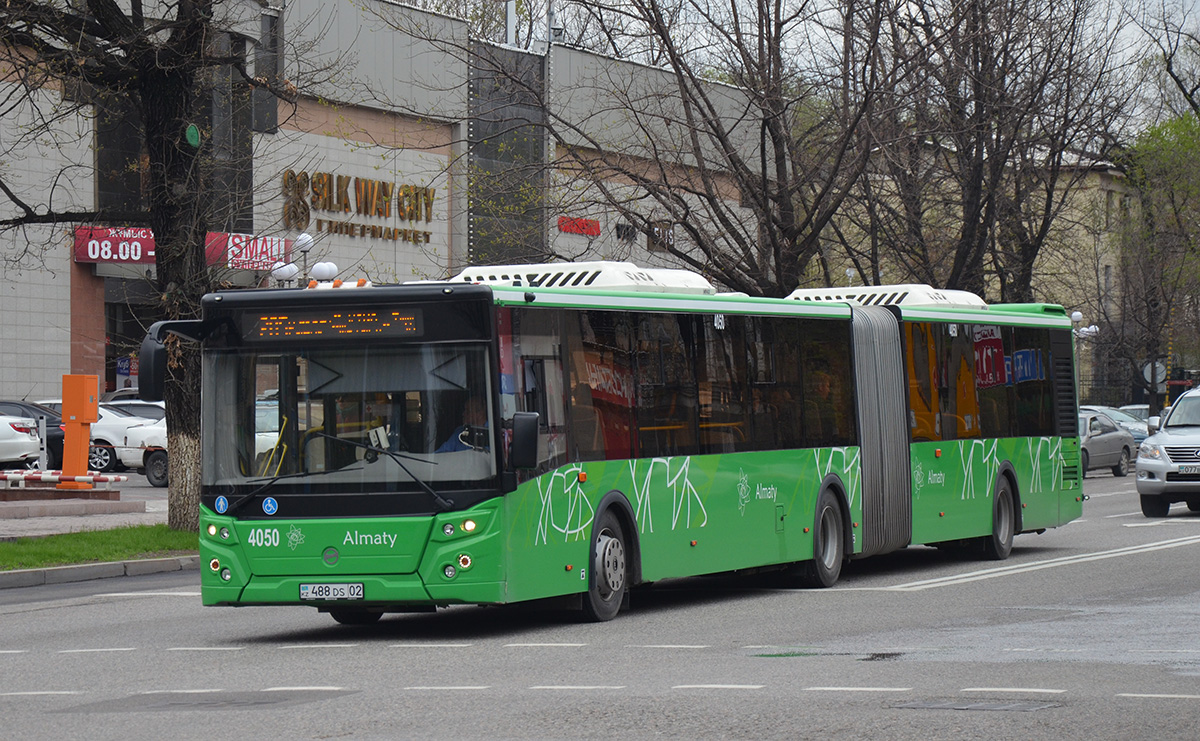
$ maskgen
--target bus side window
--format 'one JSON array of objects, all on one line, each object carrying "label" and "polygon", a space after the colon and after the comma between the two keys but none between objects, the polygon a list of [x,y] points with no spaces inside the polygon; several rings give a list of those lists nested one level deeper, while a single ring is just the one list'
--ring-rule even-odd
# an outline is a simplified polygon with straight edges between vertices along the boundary
[{"label": "bus side window", "polygon": [[517,411],[537,412],[539,416],[539,472],[561,465],[567,460],[566,441],[566,392],[561,354],[563,345],[561,328],[562,312],[555,309],[535,309],[513,310],[513,349],[516,374],[514,390],[517,402]]},{"label": "bus side window", "polygon": [[853,444],[857,441],[854,399],[850,386],[852,378],[850,356],[851,339],[848,325],[808,319],[803,327],[801,357],[803,369],[803,426],[806,446],[818,447]]},{"label": "bus side window", "polygon": [[567,313],[564,341],[567,350],[571,428],[570,455],[572,461],[622,459],[632,457],[631,436],[635,389],[628,313],[592,310]]},{"label": "bus side window", "polygon": [[940,440],[941,436],[938,413],[939,406],[935,375],[936,371],[934,338],[929,323],[906,323],[905,327],[906,343],[906,360],[909,382],[909,406],[911,438],[913,442]]},{"label": "bus side window", "polygon": [[637,341],[638,425],[639,455],[646,457],[693,454],[697,453],[697,420],[698,392],[694,376],[696,332],[696,317],[688,315],[646,314],[639,323]]}]

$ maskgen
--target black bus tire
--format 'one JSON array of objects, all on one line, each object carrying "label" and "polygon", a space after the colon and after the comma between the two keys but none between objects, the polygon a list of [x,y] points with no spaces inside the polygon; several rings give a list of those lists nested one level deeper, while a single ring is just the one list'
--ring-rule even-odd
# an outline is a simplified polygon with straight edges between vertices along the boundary
[{"label": "black bus tire", "polygon": [[995,496],[993,511],[993,523],[992,534],[983,540],[984,557],[991,560],[1004,560],[1010,555],[1015,534],[1016,518],[1015,500],[1009,479],[1005,476],[1000,476]]},{"label": "black bus tire", "polygon": [[843,515],[838,499],[832,491],[826,489],[819,495],[815,515],[813,537],[813,560],[800,563],[797,573],[800,582],[803,586],[811,588],[826,588],[834,585],[840,576],[845,553],[845,531]]}]

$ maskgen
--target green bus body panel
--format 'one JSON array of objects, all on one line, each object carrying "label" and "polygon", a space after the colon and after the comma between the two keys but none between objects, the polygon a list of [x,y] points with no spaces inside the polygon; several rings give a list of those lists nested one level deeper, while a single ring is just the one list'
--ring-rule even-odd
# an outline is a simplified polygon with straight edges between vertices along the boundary
[{"label": "green bus body panel", "polygon": [[811,559],[813,512],[822,481],[831,473],[843,483],[852,522],[861,522],[860,451],[853,447],[595,462],[571,464],[527,482],[505,498],[506,516],[511,522],[508,574],[520,576],[510,579],[510,598],[517,601],[585,591],[593,524],[603,497],[616,491],[627,500],[634,521],[630,522],[640,550],[643,582]]},{"label": "green bus body panel", "polygon": [[[508,601],[504,579],[505,532],[500,499],[490,500],[471,509],[434,516],[373,518],[241,521],[216,514],[202,505],[200,546],[203,604],[318,604],[298,600],[300,583],[364,583],[364,600],[353,604],[381,603],[392,604],[502,603]],[[250,533],[270,529],[279,532],[278,542],[270,536],[251,545]],[[325,557],[330,548],[337,550],[336,563]],[[219,576],[223,567],[231,570],[229,582]],[[447,577],[445,567],[455,565],[454,577]],[[462,526],[468,519],[476,525],[468,532]],[[208,535],[209,524],[216,527],[218,535]],[[224,540],[219,535],[223,527],[231,534]],[[464,555],[470,566],[460,567]]]},{"label": "green bus body panel", "polygon": [[1009,462],[1015,479],[1021,528],[1025,531],[1062,525],[1080,516],[1082,511],[1082,488],[1077,475],[1064,476],[1064,470],[1075,471],[1078,465],[1078,440],[1074,438],[1040,437],[914,443],[910,448],[912,479],[913,521],[912,544],[925,544],[980,536],[991,533],[995,490],[1003,463]]},{"label": "green bus body panel", "polygon": [[[516,491],[463,511],[416,517],[240,521],[200,507],[203,604],[322,604],[299,601],[300,583],[364,583],[364,600],[336,605],[414,605],[515,602],[584,592],[588,584],[589,553],[594,521],[604,498],[615,491],[628,504],[629,552],[639,551],[642,581],[736,570],[812,559],[814,506],[823,481],[832,480],[845,497],[853,553],[861,553],[862,498],[859,448],[847,447],[580,463],[570,464],[522,483]],[[911,446],[913,522],[913,545],[982,536],[991,532],[995,484],[1002,469],[1013,471],[1024,531],[1059,526],[1082,515],[1082,490],[1078,472],[1077,438],[1011,438],[919,443]],[[227,539],[208,534],[209,524],[230,531]],[[331,547],[339,551],[336,564],[323,557]],[[228,582],[219,575],[225,567],[232,572]],[[476,527],[468,533],[462,526],[469,519]],[[279,533],[262,540],[263,529]]]}]

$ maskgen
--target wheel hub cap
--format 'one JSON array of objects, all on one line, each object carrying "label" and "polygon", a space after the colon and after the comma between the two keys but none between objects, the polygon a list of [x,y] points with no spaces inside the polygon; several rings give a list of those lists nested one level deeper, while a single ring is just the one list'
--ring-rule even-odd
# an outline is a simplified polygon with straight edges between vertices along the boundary
[{"label": "wheel hub cap", "polygon": [[623,587],[625,569],[625,554],[620,540],[601,534],[597,544],[597,565],[600,571],[598,582],[608,595],[617,592]]}]

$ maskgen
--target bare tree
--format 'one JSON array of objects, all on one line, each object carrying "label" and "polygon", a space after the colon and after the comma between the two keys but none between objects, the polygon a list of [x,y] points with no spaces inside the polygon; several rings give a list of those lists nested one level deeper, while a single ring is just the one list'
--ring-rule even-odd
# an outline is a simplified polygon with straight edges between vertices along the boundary
[{"label": "bare tree", "polygon": [[[123,110],[139,145],[127,164],[141,181],[141,197],[119,207],[98,208],[91,198],[71,198],[67,187],[33,200],[21,186],[0,175],[0,190],[8,202],[0,228],[12,231],[43,225],[98,223],[150,227],[156,239],[157,312],[164,318],[195,318],[200,298],[218,279],[205,262],[205,235],[213,220],[221,216],[212,207],[229,199],[216,197],[213,178],[221,152],[213,149],[212,99],[224,80],[248,96],[261,94],[294,101],[296,88],[278,76],[278,68],[255,70],[246,57],[245,42],[256,42],[261,8],[255,3],[190,0],[147,6],[140,0],[122,3],[111,0],[13,0],[0,5],[0,66],[4,71],[3,116],[20,114],[26,123],[21,139],[5,144],[17,150],[44,136],[54,137],[62,121],[87,119],[93,111]],[[176,529],[197,529],[200,480],[199,361],[195,345],[173,343],[166,395],[171,469],[168,524]],[[72,166],[67,164],[59,178],[68,178]]]},{"label": "bare tree", "polygon": [[1176,356],[1196,359],[1198,298],[1200,294],[1200,168],[1200,124],[1194,114],[1187,113],[1180,117],[1148,128],[1130,148],[1124,160],[1138,198],[1121,214],[1114,290],[1096,294],[1090,308],[1100,321],[1095,343],[1102,358],[1114,366],[1116,374],[1142,387],[1155,410],[1159,401],[1155,386],[1167,379],[1145,377],[1144,368],[1176,364]]},{"label": "bare tree", "polygon": [[[550,213],[593,208],[615,214],[647,238],[668,235],[658,242],[674,263],[688,265],[730,288],[754,295],[785,295],[803,281],[822,250],[821,239],[869,158],[857,129],[873,106],[875,57],[868,42],[847,57],[840,39],[844,24],[824,17],[828,9],[816,2],[772,3],[634,0],[630,2],[567,6],[562,12],[566,38],[576,38],[579,27],[590,28],[594,46],[606,54],[554,47],[544,64],[561,66],[550,72],[514,63],[509,52],[492,45],[439,39],[414,24],[396,27],[471,60],[472,76],[506,92],[534,115],[516,115],[498,109],[486,147],[505,134],[520,138],[535,130],[548,143],[545,152],[518,165],[531,189],[498,187],[497,192],[529,192],[531,197],[505,207],[538,213],[544,230]],[[856,4],[853,22],[869,39],[889,9],[885,3]],[[575,257],[543,250],[541,257]],[[476,152],[486,143],[471,141]]]},{"label": "bare tree", "polygon": [[1129,98],[1117,33],[1092,0],[970,0],[964,3],[919,0],[887,18],[877,109],[865,128],[876,152],[838,236],[848,256],[866,280],[914,280],[988,295],[995,284],[1001,301],[1034,301],[1034,269],[1046,247],[1067,248],[1062,220],[1093,165],[1110,156]]}]

